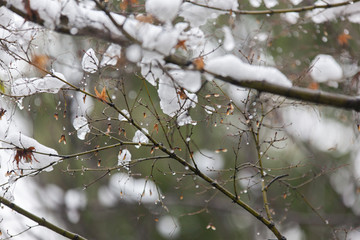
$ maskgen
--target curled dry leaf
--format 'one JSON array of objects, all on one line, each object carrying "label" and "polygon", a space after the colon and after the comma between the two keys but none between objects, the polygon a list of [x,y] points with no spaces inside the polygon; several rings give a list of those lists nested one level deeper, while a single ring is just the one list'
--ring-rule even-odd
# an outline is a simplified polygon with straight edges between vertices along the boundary
[{"label": "curled dry leaf", "polygon": [[58,142],[61,143],[62,141],[65,145],[66,143],[66,139],[64,134],[62,135],[61,136]]},{"label": "curled dry leaf", "polygon": [[6,110],[2,108],[0,108],[0,121],[6,112]]},{"label": "curled dry leaf", "polygon": [[185,93],[184,88],[179,88],[177,91],[177,93],[180,97],[181,100],[184,100],[188,98],[187,94]]},{"label": "curled dry leaf", "polygon": [[187,48],[185,44],[186,42],[186,40],[179,40],[177,44],[175,45],[175,49],[179,49],[180,48],[185,50],[186,52],[187,50]]},{"label": "curled dry leaf", "polygon": [[18,169],[19,167],[19,162],[20,164],[21,160],[24,160],[25,163],[32,163],[32,160],[35,160],[36,162],[40,162],[36,160],[33,154],[33,152],[35,149],[34,147],[24,148],[20,148],[16,147],[16,156],[15,154],[14,161],[16,162]]},{"label": "curled dry leaf", "polygon": [[156,130],[157,134],[159,131],[159,127],[157,123],[155,125],[154,123],[154,128],[152,129]]},{"label": "curled dry leaf", "polygon": [[97,98],[102,101],[104,102],[108,102],[107,99],[108,97],[106,92],[106,88],[104,87],[101,92],[101,93],[98,92],[95,86],[94,90]]},{"label": "curled dry leaf", "polygon": [[214,151],[217,153],[224,152],[225,152],[229,151],[225,148],[221,148]]}]

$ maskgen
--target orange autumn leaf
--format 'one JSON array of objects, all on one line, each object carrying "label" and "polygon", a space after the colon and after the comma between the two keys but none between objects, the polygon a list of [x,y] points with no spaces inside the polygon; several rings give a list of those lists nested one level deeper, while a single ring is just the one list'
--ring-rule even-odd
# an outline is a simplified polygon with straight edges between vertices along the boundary
[{"label": "orange autumn leaf", "polygon": [[157,134],[159,131],[159,127],[157,123],[155,125],[154,123],[154,128],[152,129],[156,130]]},{"label": "orange autumn leaf", "polygon": [[345,33],[341,34],[340,34],[337,39],[339,44],[339,45],[344,46],[344,45],[348,45],[348,40],[352,38],[349,34]]},{"label": "orange autumn leaf", "polygon": [[42,70],[46,70],[47,66],[49,62],[49,57],[46,55],[41,54],[39,55],[33,55],[31,59],[32,64],[37,67],[40,71]]},{"label": "orange autumn leaf", "polygon": [[177,44],[175,45],[175,49],[177,49],[181,48],[185,50],[186,52],[187,50],[187,48],[185,44],[186,40],[179,40]]},{"label": "orange autumn leaf", "polygon": [[315,82],[313,82],[309,84],[307,88],[313,90],[318,90],[319,88],[319,84]]},{"label": "orange autumn leaf", "polygon": [[128,8],[129,5],[132,6],[135,4],[138,4],[138,0],[122,0],[119,6],[120,6],[120,9],[124,11]]},{"label": "orange autumn leaf", "polygon": [[16,154],[14,158],[15,163],[16,162],[18,169],[19,167],[19,162],[20,164],[21,160],[24,160],[25,163],[32,163],[33,158],[36,162],[38,162],[35,158],[33,154],[33,152],[35,149],[34,147],[30,147],[25,149],[26,148],[20,148],[16,147]]},{"label": "orange autumn leaf", "polygon": [[98,92],[95,86],[94,90],[97,98],[102,101],[104,102],[108,102],[107,99],[108,97],[106,92],[106,88],[104,87],[101,92],[101,93]]},{"label": "orange autumn leaf", "polygon": [[204,62],[203,57],[198,57],[200,58],[196,58],[193,62],[194,65],[197,70],[203,70],[204,68],[204,64],[205,66]]}]

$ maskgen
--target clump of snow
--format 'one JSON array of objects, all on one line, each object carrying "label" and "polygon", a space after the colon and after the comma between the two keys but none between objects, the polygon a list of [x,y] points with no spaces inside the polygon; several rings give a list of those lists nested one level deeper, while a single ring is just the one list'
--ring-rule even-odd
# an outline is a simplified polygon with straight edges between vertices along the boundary
[{"label": "clump of snow", "polygon": [[53,29],[60,23],[61,5],[60,1],[53,0],[49,0],[41,1],[43,0],[38,0],[36,1],[30,1],[30,7],[32,10],[37,12],[42,20],[44,20],[44,25],[46,28]]},{"label": "clump of snow", "polygon": [[146,11],[154,16],[159,20],[163,22],[170,22],[176,17],[180,7],[182,0],[170,0],[172,1],[166,0],[146,0],[145,5],[145,7]]},{"label": "clump of snow", "polygon": [[262,0],[249,0],[249,2],[253,8],[254,7],[257,8],[261,6]]},{"label": "clump of snow", "polygon": [[[72,98],[71,103],[71,112],[72,116],[76,116],[87,115],[91,113],[94,107],[94,101],[93,99],[88,97],[84,99],[84,94],[80,92],[75,92]],[[90,91],[87,89],[85,89],[86,92]]]},{"label": "clump of snow", "polygon": [[211,176],[217,175],[216,170],[219,170],[223,169],[224,165],[224,160],[222,156],[223,155],[218,154],[213,151],[202,149],[194,154],[193,157],[196,164],[199,170]]},{"label": "clump of snow", "polygon": [[[118,118],[120,121],[127,121],[127,120],[120,112]],[[129,112],[125,109],[121,110],[121,112],[125,114],[126,117],[130,118],[130,116]]]},{"label": "clump of snow", "polygon": [[277,4],[278,6],[278,1],[276,0],[263,0],[266,7],[267,8],[272,8],[276,6]]},{"label": "clump of snow", "polygon": [[179,29],[177,29],[171,26],[166,27],[162,27],[153,25],[146,23],[134,21],[127,21],[125,25],[124,24],[124,29],[132,36],[142,43],[142,47],[148,50],[154,50],[165,55],[169,54],[171,50],[176,44],[180,33]]},{"label": "clump of snow", "polygon": [[66,84],[57,78],[59,78],[65,81],[66,81],[64,75],[60,73],[54,72],[53,75],[57,77],[55,77],[48,75],[42,78],[21,78],[17,79],[12,83],[11,88],[12,95],[19,96],[28,96],[37,93],[41,92],[52,93],[58,93],[58,91]]},{"label": "clump of snow", "polygon": [[[217,17],[222,14],[226,14],[228,12],[215,10],[204,7],[197,6],[193,4],[185,2],[181,5],[180,16],[184,17],[185,20],[189,22],[192,27],[197,27],[205,24],[208,19],[218,18]],[[234,0],[194,0],[194,2],[201,4],[226,10],[237,10],[238,6],[238,1]]]},{"label": "clump of snow", "polygon": [[124,149],[120,150],[120,151],[118,155],[118,165],[121,166],[125,165],[126,164],[131,161],[131,155],[130,151],[127,150],[127,149]]},{"label": "clump of snow", "polygon": [[121,56],[121,46],[120,46],[116,44],[111,44],[107,49],[102,58],[100,65],[102,67],[109,65],[115,66],[120,58]]},{"label": "clump of snow", "polygon": [[82,69],[87,72],[91,73],[95,73],[98,69],[99,63],[99,61],[95,54],[94,50],[91,48],[87,50],[83,56],[82,61]]},{"label": "clump of snow", "polygon": [[224,33],[224,39],[223,46],[226,51],[231,51],[233,50],[235,46],[235,42],[233,36],[229,27],[225,26],[222,29]]},{"label": "clump of snow", "polygon": [[281,14],[281,18],[288,22],[288,23],[292,24],[296,24],[300,16],[299,13],[294,12],[291,12],[287,13]]},{"label": "clump of snow", "polygon": [[73,121],[73,125],[74,127],[77,131],[77,135],[80,140],[84,140],[86,135],[86,134],[90,132],[90,130],[87,119],[83,116],[79,116],[81,117],[76,117]]},{"label": "clump of snow", "polygon": [[[139,148],[141,145],[141,143],[148,143],[149,141],[149,140],[143,132],[139,130],[138,129],[135,133],[135,134],[132,140],[135,143],[140,143],[134,147]],[[144,128],[141,129],[148,134],[148,130]]]},{"label": "clump of snow", "polygon": [[[191,118],[188,114],[188,109],[191,107],[195,107],[198,100],[196,94],[189,93],[187,90],[181,90],[176,88],[176,83],[172,82],[174,81],[166,75],[163,75],[159,81],[159,87],[158,92],[160,100],[160,106],[163,112],[171,117],[178,116],[178,125],[190,124],[194,123]],[[181,98],[180,94],[187,95],[182,97]]]},{"label": "clump of snow", "polygon": [[130,46],[126,49],[126,56],[128,60],[135,63],[139,61],[140,61],[142,52],[142,50],[140,46],[136,44],[134,44]]},{"label": "clump of snow", "polygon": [[216,111],[214,107],[209,106],[205,106],[204,109],[206,113],[211,115],[212,114]]},{"label": "clump of snow", "polygon": [[290,0],[290,1],[293,5],[297,5],[301,3],[303,0]]},{"label": "clump of snow", "polygon": [[159,193],[158,188],[154,182],[148,179],[144,179],[142,178],[138,179],[131,177],[127,174],[123,173],[117,173],[112,175],[109,182],[109,190],[117,197],[131,203],[139,202],[148,203],[153,203],[159,199],[160,191]]},{"label": "clump of snow", "polygon": [[162,216],[157,223],[156,226],[157,231],[159,232],[162,237],[169,239],[174,239],[178,236],[180,232],[180,228],[179,221],[175,217],[168,215],[164,216]]},{"label": "clump of snow", "polygon": [[164,64],[164,61],[162,60],[163,56],[159,54],[152,51],[148,51],[144,50],[143,53],[143,57],[140,64],[141,68],[141,73],[144,78],[152,85],[155,86],[157,81],[163,73],[163,71],[158,67],[157,66],[159,61],[160,64]]},{"label": "clump of snow", "polygon": [[178,85],[187,90],[192,92],[196,92],[200,89],[201,85],[201,73],[197,71],[193,71],[175,70],[170,70],[169,73]]},{"label": "clump of snow", "polygon": [[312,62],[311,65],[312,67],[310,75],[315,82],[322,82],[337,81],[341,80],[343,76],[343,72],[342,69],[332,56],[323,54],[318,54]]},{"label": "clump of snow", "polygon": [[244,80],[265,81],[276,84],[288,87],[292,87],[292,84],[288,78],[277,69],[272,67],[258,66],[254,66],[243,62],[238,58],[233,55],[227,55],[210,59],[205,65],[205,70],[211,73],[223,76],[224,77],[230,77],[235,79],[239,81]]}]

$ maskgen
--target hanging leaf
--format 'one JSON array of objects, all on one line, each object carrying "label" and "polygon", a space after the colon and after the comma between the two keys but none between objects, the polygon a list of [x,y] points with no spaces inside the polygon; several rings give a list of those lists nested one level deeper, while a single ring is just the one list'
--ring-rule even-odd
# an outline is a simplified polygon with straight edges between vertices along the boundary
[{"label": "hanging leaf", "polygon": [[6,110],[2,108],[0,108],[0,121],[6,112]]},{"label": "hanging leaf", "polygon": [[32,163],[33,160],[37,161],[35,162],[40,162],[36,160],[33,154],[33,152],[35,149],[34,147],[30,147],[25,149],[26,148],[20,148],[16,147],[16,156],[15,154],[14,161],[16,162],[18,169],[19,167],[19,162],[20,164],[21,160],[24,160],[25,163]]},{"label": "hanging leaf", "polygon": [[104,87],[101,92],[101,93],[98,92],[95,86],[94,90],[95,90],[96,97],[100,100],[107,103],[108,102],[107,99],[108,97],[106,92],[106,88]]},{"label": "hanging leaf", "polygon": [[62,135],[61,136],[61,137],[58,142],[61,143],[62,141],[65,145],[66,143],[66,139],[64,134]]}]

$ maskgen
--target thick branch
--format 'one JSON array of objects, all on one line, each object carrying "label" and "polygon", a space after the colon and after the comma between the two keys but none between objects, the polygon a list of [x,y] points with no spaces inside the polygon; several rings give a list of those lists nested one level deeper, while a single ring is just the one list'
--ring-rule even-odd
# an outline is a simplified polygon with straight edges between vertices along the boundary
[{"label": "thick branch", "polygon": [[320,91],[297,87],[287,87],[265,81],[257,81],[245,80],[239,81],[230,77],[226,77],[214,74],[215,77],[231,84],[242,87],[255,89],[261,92],[265,92],[274,94],[297,100],[303,101],[335,107],[355,110],[356,111],[360,111],[360,98],[356,97],[349,96],[341,94],[336,94]]},{"label": "thick branch", "polygon": [[86,240],[86,238],[66,230],[60,227],[49,222],[43,218],[37,216],[29,212],[15,204],[0,196],[0,202],[18,213],[36,222],[41,226],[43,226],[69,239],[78,240]]}]

